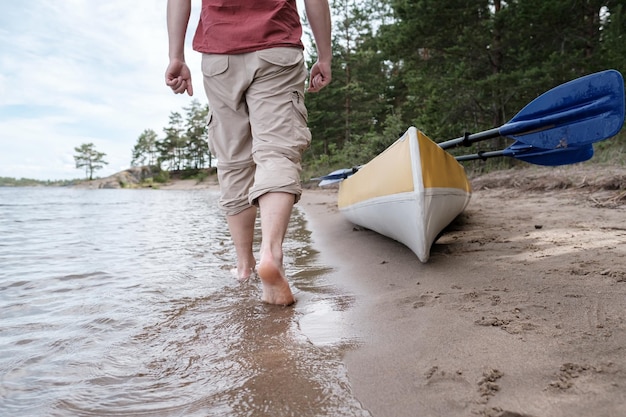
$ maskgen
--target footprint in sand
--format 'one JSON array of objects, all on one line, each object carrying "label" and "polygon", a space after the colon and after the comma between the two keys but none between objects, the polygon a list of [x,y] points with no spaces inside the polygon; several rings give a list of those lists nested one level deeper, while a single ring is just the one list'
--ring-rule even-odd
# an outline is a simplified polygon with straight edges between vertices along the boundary
[{"label": "footprint in sand", "polygon": [[433,306],[441,296],[433,294],[425,293],[415,297],[409,297],[406,301],[411,304],[414,309]]}]

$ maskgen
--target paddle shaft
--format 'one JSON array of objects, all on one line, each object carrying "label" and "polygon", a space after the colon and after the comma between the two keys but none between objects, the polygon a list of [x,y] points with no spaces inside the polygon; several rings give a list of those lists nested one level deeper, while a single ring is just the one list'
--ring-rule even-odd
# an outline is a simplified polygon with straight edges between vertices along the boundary
[{"label": "paddle shaft", "polygon": [[495,151],[479,152],[474,154],[461,156],[454,158],[458,161],[467,161],[479,159],[484,160],[494,157],[502,157],[506,156],[537,165],[552,166],[564,165],[586,161],[593,157],[594,152],[593,145],[589,144],[578,147],[572,147],[553,149],[542,149],[533,147],[533,146],[524,144],[518,141],[507,148],[503,150]]},{"label": "paddle shaft", "polygon": [[492,151],[480,152],[473,154],[464,155],[455,157],[456,161],[462,161],[479,160],[477,159],[485,160],[489,158],[505,156],[512,156],[505,152],[505,150],[501,150],[497,151]]},{"label": "paddle shaft", "polygon": [[468,133],[461,137],[443,142],[438,145],[443,149],[447,149],[452,148],[458,146],[469,146],[473,143],[490,139],[497,138],[501,136],[500,132],[500,128],[494,128],[485,131],[472,134]]}]

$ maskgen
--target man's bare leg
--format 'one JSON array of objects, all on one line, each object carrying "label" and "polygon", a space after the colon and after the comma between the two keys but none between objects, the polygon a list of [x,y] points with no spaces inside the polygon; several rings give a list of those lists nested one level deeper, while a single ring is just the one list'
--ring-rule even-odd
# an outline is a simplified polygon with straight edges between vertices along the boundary
[{"label": "man's bare leg", "polygon": [[284,273],[283,258],[283,245],[294,202],[294,195],[288,193],[273,192],[262,195],[258,200],[260,209],[262,237],[258,274],[261,279],[263,288],[262,300],[270,304],[285,305],[292,305],[295,300]]},{"label": "man's bare leg", "polygon": [[243,282],[249,280],[255,268],[256,262],[253,252],[253,248],[254,228],[256,219],[257,211],[256,207],[250,207],[235,215],[227,216],[227,220],[232,239],[235,247],[237,258],[237,266],[236,275],[238,280]]}]

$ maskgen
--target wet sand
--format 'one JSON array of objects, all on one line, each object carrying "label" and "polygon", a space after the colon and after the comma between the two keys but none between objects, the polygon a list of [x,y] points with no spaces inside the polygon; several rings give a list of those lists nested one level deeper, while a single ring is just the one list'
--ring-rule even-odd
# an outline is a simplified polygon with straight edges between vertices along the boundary
[{"label": "wet sand", "polygon": [[[433,246],[429,262],[423,265],[409,249],[396,242],[348,223],[336,209],[336,190],[306,189],[299,206],[306,213],[316,249],[320,252],[321,262],[334,268],[329,278],[355,301],[340,329],[359,341],[358,347],[348,351],[344,359],[354,395],[374,417],[484,416],[489,417],[570,417],[575,416],[626,417],[626,221],[626,169],[586,164],[561,168],[528,168],[497,172],[472,179],[473,195],[469,206]],[[190,179],[163,185],[162,189],[199,189],[216,187],[215,181],[196,182]]]},{"label": "wet sand", "polygon": [[336,190],[307,190],[299,206],[306,212],[322,261],[335,268],[336,283],[354,296],[347,327],[360,341],[359,347],[346,353],[345,360],[354,395],[373,416],[477,416],[565,416],[626,416],[626,221],[626,170],[587,165],[566,168],[528,169],[500,172],[473,179],[474,192],[469,206],[432,248],[430,261],[424,265],[403,245],[347,223],[336,209]]}]

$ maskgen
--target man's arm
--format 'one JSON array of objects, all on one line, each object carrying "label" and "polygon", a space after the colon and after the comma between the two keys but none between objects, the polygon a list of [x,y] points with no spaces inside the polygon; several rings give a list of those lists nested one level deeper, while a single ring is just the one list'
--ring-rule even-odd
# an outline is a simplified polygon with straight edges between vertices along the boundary
[{"label": "man's arm", "polygon": [[306,15],[312,30],[316,45],[318,59],[311,69],[308,92],[316,92],[329,84],[331,80],[331,63],[332,57],[331,34],[331,21],[328,0],[304,0]]},{"label": "man's arm", "polygon": [[169,64],[166,71],[165,78],[166,84],[177,94],[181,94],[186,91],[190,96],[194,95],[191,78],[191,73],[185,61],[184,48],[185,37],[190,16],[191,10],[191,0],[168,0],[167,5],[167,27],[169,43]]}]

